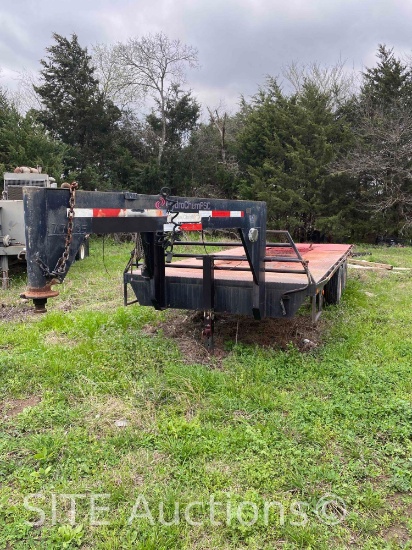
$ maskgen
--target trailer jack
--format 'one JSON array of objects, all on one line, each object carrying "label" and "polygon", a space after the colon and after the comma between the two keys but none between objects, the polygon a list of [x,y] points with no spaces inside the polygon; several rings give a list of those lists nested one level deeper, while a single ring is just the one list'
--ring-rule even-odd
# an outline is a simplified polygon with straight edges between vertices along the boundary
[{"label": "trailer jack", "polygon": [[204,312],[203,330],[202,335],[204,344],[210,353],[213,353],[214,347],[214,314],[212,310],[209,310]]}]

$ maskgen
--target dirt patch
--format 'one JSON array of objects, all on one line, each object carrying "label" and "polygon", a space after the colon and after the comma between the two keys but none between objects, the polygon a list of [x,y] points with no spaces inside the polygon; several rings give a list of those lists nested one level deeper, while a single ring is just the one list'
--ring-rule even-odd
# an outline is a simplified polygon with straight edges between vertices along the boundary
[{"label": "dirt patch", "polygon": [[167,467],[171,461],[166,454],[161,453],[147,449],[136,449],[132,452],[123,454],[115,468],[111,469],[108,474],[112,481],[119,486],[138,487],[143,486],[145,482],[158,484],[166,482],[170,477],[171,468]]},{"label": "dirt patch", "polygon": [[387,503],[389,508],[393,510],[401,511],[408,517],[412,517],[412,502],[409,496],[408,496],[403,493],[397,493],[387,496]]},{"label": "dirt patch", "polygon": [[12,418],[19,414],[28,407],[33,407],[37,405],[41,402],[41,398],[37,396],[30,396],[30,397],[22,399],[9,400],[3,403],[0,403],[0,409],[1,415],[8,418]]},{"label": "dirt patch", "polygon": [[412,511],[412,503],[409,496],[402,493],[395,493],[388,496],[386,500],[386,505],[397,517],[396,523],[395,523],[383,531],[382,536],[388,542],[403,546],[410,540],[409,530],[406,524],[407,519],[411,517]]},{"label": "dirt patch", "polygon": [[401,524],[402,525],[394,525],[389,528],[383,533],[383,537],[386,542],[399,544],[403,546],[410,540],[409,532],[406,526]]},{"label": "dirt patch", "polygon": [[90,430],[100,435],[116,432],[125,428],[129,428],[150,431],[155,429],[155,420],[154,411],[149,407],[140,408],[133,405],[132,401],[125,401],[119,398],[113,397],[102,399],[87,400],[87,413],[85,413],[85,423]]},{"label": "dirt patch", "polygon": [[283,350],[293,345],[303,352],[307,352],[318,346],[321,340],[323,321],[314,324],[309,315],[290,319],[266,319],[259,321],[244,316],[225,314],[216,314],[215,320],[214,353],[210,354],[203,344],[202,336],[203,322],[203,312],[183,312],[175,310],[168,310],[165,321],[155,326],[147,324],[142,331],[146,334],[155,334],[162,330],[166,337],[174,339],[187,362],[218,363],[229,354],[233,344],[239,344],[256,345]]},{"label": "dirt patch", "polygon": [[34,308],[31,304],[27,303],[20,303],[17,305],[9,305],[2,303],[0,305],[0,321],[19,321],[28,317],[34,315]]},{"label": "dirt patch", "polygon": [[71,312],[73,309],[73,301],[71,300],[69,301],[65,301],[57,305],[56,308],[57,309],[61,311],[67,312]]},{"label": "dirt patch", "polygon": [[47,345],[59,345],[68,347],[72,347],[76,345],[76,342],[70,339],[65,335],[64,334],[60,334],[54,331],[51,331],[46,334],[44,341]]}]

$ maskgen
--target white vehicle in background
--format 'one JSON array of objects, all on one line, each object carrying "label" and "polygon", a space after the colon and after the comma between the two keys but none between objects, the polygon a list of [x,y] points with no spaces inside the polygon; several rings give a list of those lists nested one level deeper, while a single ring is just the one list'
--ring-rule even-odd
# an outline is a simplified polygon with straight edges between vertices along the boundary
[{"label": "white vehicle in background", "polygon": [[[8,288],[9,284],[9,269],[11,264],[18,262],[25,261],[26,244],[25,243],[25,231],[23,201],[23,186],[38,187],[57,188],[56,180],[47,174],[43,174],[39,168],[34,169],[32,168],[22,167],[16,169],[15,172],[8,172],[4,173],[4,185],[2,195],[0,202],[0,248],[1,286],[3,290]],[[77,255],[77,259],[84,259],[88,254],[88,242],[86,241],[81,247]]]}]

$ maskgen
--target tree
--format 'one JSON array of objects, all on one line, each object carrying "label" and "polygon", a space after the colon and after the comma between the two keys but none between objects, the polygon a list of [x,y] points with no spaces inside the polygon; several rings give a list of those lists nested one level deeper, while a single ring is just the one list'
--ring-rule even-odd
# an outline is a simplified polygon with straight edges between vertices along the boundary
[{"label": "tree", "polygon": [[356,138],[355,145],[344,158],[337,163],[336,169],[356,178],[359,187],[358,200],[358,208],[368,212],[375,232],[393,234],[410,232],[412,226],[412,71],[395,56],[392,49],[388,49],[385,45],[380,45],[377,54],[378,62],[376,67],[366,69],[363,75],[363,83],[360,96],[353,106],[353,131]]},{"label": "tree", "polygon": [[314,86],[323,94],[328,98],[329,107],[334,111],[338,110],[352,98],[355,92],[355,78],[353,73],[345,71],[345,63],[341,60],[332,67],[324,66],[316,62],[311,63],[307,65],[293,62],[282,70],[283,75],[292,86],[294,93],[299,95],[303,92],[304,86],[310,84]]},{"label": "tree", "polygon": [[356,144],[345,158],[340,160],[337,164],[338,170],[356,178],[359,184],[358,209],[368,212],[374,222],[372,228],[379,233],[395,234],[409,232],[412,228],[412,117],[410,108],[401,101],[397,102],[391,100],[391,107],[390,112],[386,109],[371,109],[366,105],[362,112],[359,106],[357,124],[354,130],[356,138]]},{"label": "tree", "polygon": [[18,111],[15,105],[9,100],[5,91],[0,89],[0,171],[11,171],[17,166],[25,165],[30,166],[42,166],[43,170],[57,178],[61,175],[63,168],[63,157],[65,153],[64,145],[47,134],[42,126],[29,114],[22,116]]},{"label": "tree", "polygon": [[152,188],[147,185],[146,173],[146,169],[151,161],[152,155],[152,151],[149,144],[147,124],[132,114],[132,112],[126,111],[119,122],[119,127],[116,133],[112,146],[112,159],[109,166],[108,176],[113,188],[128,189],[135,192],[142,193],[149,193],[159,191],[159,183],[154,184]]},{"label": "tree", "polygon": [[92,188],[99,184],[99,179],[105,175],[107,162],[110,158],[110,149],[115,129],[121,114],[118,108],[100,92],[97,80],[94,76],[94,69],[91,65],[91,59],[86,50],[80,47],[76,34],[72,35],[70,40],[55,33],[53,37],[57,44],[47,48],[48,56],[46,60],[42,60],[41,85],[35,86],[35,90],[42,100],[43,109],[36,112],[37,118],[53,136],[60,139],[71,148],[66,158],[66,173],[72,171],[83,179],[92,177],[93,181],[82,181],[85,186]]},{"label": "tree", "polygon": [[126,78],[126,74],[119,62],[118,49],[106,44],[97,44],[93,46],[92,60],[95,67],[95,73],[99,83],[99,88],[103,95],[104,99],[112,101],[123,112],[128,112],[135,107],[141,104],[143,97],[143,91],[129,85],[129,81]]},{"label": "tree", "polygon": [[160,167],[167,139],[167,106],[169,95],[173,93],[174,87],[183,84],[185,80],[185,65],[193,68],[197,66],[197,50],[190,46],[183,44],[178,40],[171,40],[163,32],[139,38],[132,38],[125,44],[119,44],[115,47],[116,55],[123,72],[122,80],[127,88],[138,94],[148,95],[155,100],[161,123],[161,129],[158,147],[157,162]]},{"label": "tree", "polygon": [[[164,107],[164,119],[166,126],[166,130],[167,140],[164,145],[164,149],[180,148],[187,144],[190,138],[191,133],[196,127],[200,112],[200,106],[192,96],[191,92],[184,92],[177,85],[173,84],[167,94],[166,103]],[[158,100],[156,100],[157,108],[152,110],[151,114],[146,117],[147,121],[159,140],[163,135],[163,120],[160,115],[161,107]]]},{"label": "tree", "polygon": [[8,94],[11,98],[13,104],[20,113],[20,114],[24,114],[32,110],[41,109],[42,107],[41,99],[35,91],[35,86],[39,84],[39,78],[37,73],[24,70],[18,74],[18,88],[12,92]]},{"label": "tree", "polygon": [[226,135],[228,116],[227,112],[225,110],[222,114],[220,108],[212,109],[208,107],[207,110],[208,110],[210,123],[215,127],[219,134],[220,142],[220,148],[221,162],[226,165],[226,156],[227,152],[226,141]]},{"label": "tree", "polygon": [[361,102],[368,102],[372,108],[383,109],[388,109],[393,101],[398,106],[400,101],[411,104],[412,100],[412,71],[394,55],[393,48],[391,50],[385,45],[380,44],[378,48],[377,56],[378,60],[376,67],[371,68],[367,68],[363,74],[363,82],[361,90]]},{"label": "tree", "polygon": [[241,193],[245,198],[264,200],[268,205],[268,220],[273,227],[287,229],[292,232],[298,232],[299,237],[306,238],[318,226],[323,216],[323,225],[327,227],[325,220],[337,214],[323,208],[323,191],[328,185],[328,167],[347,138],[345,124],[332,111],[328,95],[320,91],[313,83],[307,82],[303,84],[301,92],[288,97],[284,95],[275,79],[269,79],[265,88],[260,90],[251,103],[243,105],[244,117],[244,128],[239,137],[239,159],[244,176],[241,187]]},{"label": "tree", "polygon": [[[192,134],[197,127],[200,110],[200,106],[190,92],[185,92],[176,85],[172,85],[168,95],[165,107],[165,116],[167,140],[164,145],[162,157],[162,164],[157,166],[158,179],[176,192],[182,192],[182,182],[186,177],[188,168],[186,150],[190,143]],[[151,136],[154,149],[157,149],[162,138],[163,132],[163,123],[159,113],[159,109],[154,109],[146,118]]]}]

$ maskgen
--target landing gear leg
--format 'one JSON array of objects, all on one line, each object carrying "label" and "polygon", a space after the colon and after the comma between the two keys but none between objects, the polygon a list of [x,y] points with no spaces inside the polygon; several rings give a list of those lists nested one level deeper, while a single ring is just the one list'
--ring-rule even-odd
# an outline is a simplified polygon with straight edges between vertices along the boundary
[{"label": "landing gear leg", "polygon": [[7,290],[9,286],[9,272],[8,257],[6,256],[1,256],[1,262],[2,282],[2,290]]},{"label": "landing gear leg", "polygon": [[211,354],[213,351],[214,316],[214,261],[212,256],[205,256],[203,259],[203,297],[204,321],[203,336],[206,348],[207,348]]},{"label": "landing gear leg", "polygon": [[214,332],[214,314],[212,310],[204,311],[204,326],[202,334],[204,341],[205,346],[211,354],[214,348],[214,338],[213,340]]}]

